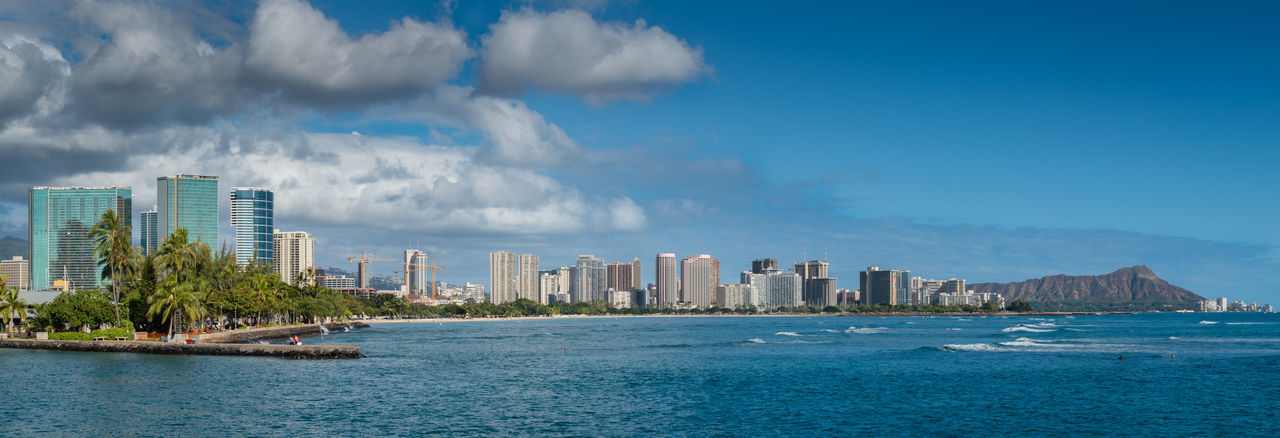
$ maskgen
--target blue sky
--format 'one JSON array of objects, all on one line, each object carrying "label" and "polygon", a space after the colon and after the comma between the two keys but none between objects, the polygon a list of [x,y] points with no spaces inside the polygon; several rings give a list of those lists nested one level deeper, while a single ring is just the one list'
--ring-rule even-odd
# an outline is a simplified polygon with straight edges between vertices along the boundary
[{"label": "blue sky", "polygon": [[[570,263],[578,253],[594,253],[612,261],[641,257],[648,278],[654,252],[710,253],[724,260],[726,282],[753,257],[777,257],[785,263],[827,255],[835,275],[847,280],[868,264],[906,268],[928,277],[1011,282],[1051,274],[1096,274],[1145,263],[1163,277],[1202,295],[1272,302],[1280,263],[1276,165],[1280,164],[1280,56],[1275,3],[1152,2],[984,3],[924,2],[803,2],[784,5],[707,2],[463,2],[454,6],[420,2],[262,3],[324,14],[352,41],[385,37],[405,18],[440,25],[465,40],[440,62],[406,65],[406,76],[388,76],[392,91],[338,77],[314,78],[253,57],[254,41],[288,37],[251,26],[264,17],[257,3],[170,6],[159,32],[191,33],[210,43],[216,56],[243,57],[247,66],[221,95],[250,89],[239,102],[195,112],[183,106],[207,101],[169,92],[135,121],[80,116],[76,129],[104,129],[130,140],[153,143],[156,165],[50,174],[47,181],[7,180],[0,209],[26,213],[20,186],[119,177],[128,183],[180,156],[174,142],[212,136],[253,149],[272,139],[320,135],[289,153],[322,157],[326,141],[343,146],[357,130],[371,152],[403,147],[462,154],[461,163],[499,173],[507,169],[529,179],[500,182],[480,176],[460,185],[486,199],[475,211],[503,211],[529,218],[539,214],[519,188],[533,186],[564,202],[543,212],[553,219],[524,227],[453,221],[431,213],[397,215],[393,198],[352,197],[349,215],[280,210],[282,228],[315,230],[321,265],[344,266],[349,252],[365,246],[388,256],[421,236],[427,251],[451,267],[443,281],[486,281],[485,252],[501,249],[541,254],[545,268]],[[498,29],[523,17],[527,24],[556,17],[665,34],[650,59],[603,79],[547,64],[562,53],[582,53],[598,36],[571,32],[543,41],[543,59],[522,63],[504,58]],[[0,13],[0,35],[28,35],[62,52],[73,88],[110,59],[81,45],[85,33],[127,41],[112,23],[75,14],[71,31],[32,7]],[[514,160],[528,135],[503,143],[503,117],[525,117],[543,143],[565,157],[540,163]],[[470,211],[433,187],[424,209]],[[347,63],[383,63],[393,72],[403,58],[345,57]],[[289,197],[289,180],[311,188],[305,176],[251,182],[282,185],[278,196]],[[40,125],[37,115],[8,121],[12,139],[19,124]],[[371,174],[395,173],[391,159],[370,166]],[[374,223],[359,219],[359,211],[388,212]],[[425,85],[411,68],[430,70],[437,79]],[[11,150],[42,156],[15,139]],[[221,172],[191,160],[192,172]],[[693,55],[699,66],[669,67]],[[434,171],[409,168],[406,174],[420,178]],[[638,36],[611,48],[641,44]],[[25,229],[10,218],[8,230]],[[425,41],[443,34],[424,31]]]}]

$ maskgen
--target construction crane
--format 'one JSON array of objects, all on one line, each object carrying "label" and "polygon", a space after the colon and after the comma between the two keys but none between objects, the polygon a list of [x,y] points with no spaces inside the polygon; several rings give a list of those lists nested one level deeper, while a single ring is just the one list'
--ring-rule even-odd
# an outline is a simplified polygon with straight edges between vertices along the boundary
[{"label": "construction crane", "polygon": [[398,273],[404,273],[406,276],[406,289],[408,292],[408,275],[413,272],[419,272],[427,270],[432,270],[432,302],[434,303],[437,298],[436,270],[448,269],[443,266],[436,266],[433,261],[429,265],[409,263],[404,263],[405,267],[404,271],[395,271]]},{"label": "construction crane", "polygon": [[371,258],[367,257],[363,249],[359,258],[348,258],[348,262],[358,262],[358,273],[359,281],[358,288],[366,288],[366,271],[365,264],[374,261],[397,261],[397,259],[377,258]]}]

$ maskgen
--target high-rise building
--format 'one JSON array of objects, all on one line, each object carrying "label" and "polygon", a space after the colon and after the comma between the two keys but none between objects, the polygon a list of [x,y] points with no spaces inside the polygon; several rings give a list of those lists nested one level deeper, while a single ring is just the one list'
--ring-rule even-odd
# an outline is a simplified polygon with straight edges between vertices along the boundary
[{"label": "high-rise building", "polygon": [[748,284],[728,284],[721,285],[716,288],[715,304],[717,307],[733,309],[742,307],[746,307],[750,305],[750,289],[752,287]]},{"label": "high-rise building", "polygon": [[419,296],[423,296],[432,293],[432,287],[428,279],[430,270],[423,267],[427,264],[427,255],[419,250],[415,249],[405,249],[403,258],[405,278],[406,293]]},{"label": "high-rise building", "polygon": [[95,245],[88,232],[107,210],[114,210],[124,225],[132,227],[132,190],[128,187],[30,187],[29,192],[29,233],[30,287],[33,291],[50,289],[56,281],[63,280],[69,289],[87,289],[104,286],[110,282],[101,279],[98,261],[93,255]]},{"label": "high-rise building", "polygon": [[824,278],[828,277],[828,269],[829,265],[827,262],[816,260],[804,262],[794,263],[793,272],[800,275],[803,279],[820,278]]},{"label": "high-rise building", "polygon": [[161,242],[178,229],[186,228],[189,242],[201,241],[212,248],[219,248],[218,231],[218,176],[185,175],[157,177],[157,225],[158,237]]},{"label": "high-rise building", "polygon": [[542,302],[539,286],[539,277],[538,273],[539,257],[531,254],[520,254],[517,262],[518,266],[517,281],[519,286],[517,292],[517,298],[522,299],[527,299],[536,302]]},{"label": "high-rise building", "polygon": [[[814,260],[793,264],[793,272],[800,276],[803,282],[802,293],[805,304],[811,306],[819,306],[834,305],[834,280],[830,281],[830,290],[826,289],[829,282],[809,281],[819,279],[828,279],[828,262]],[[822,290],[811,290],[811,287],[818,287]]]},{"label": "high-rise building", "polygon": [[548,304],[549,297],[553,296],[560,292],[558,275],[554,273],[556,271],[540,271],[539,280],[539,299],[541,304]]},{"label": "high-rise building", "polygon": [[681,302],[689,303],[698,308],[707,308],[712,306],[715,288],[719,281],[713,278],[713,265],[716,260],[709,255],[689,256],[681,262]]},{"label": "high-rise building", "polygon": [[315,253],[314,248],[314,241],[308,233],[303,231],[281,232],[277,230],[273,234],[274,261],[273,272],[277,273],[285,283],[298,286],[295,281],[298,274],[314,268]]},{"label": "high-rise building", "polygon": [[608,301],[610,298],[607,293],[606,276],[606,269],[602,260],[592,255],[580,255],[571,272],[570,295],[572,302]]},{"label": "high-rise building", "polygon": [[817,307],[834,306],[838,305],[837,286],[837,282],[835,278],[818,277],[820,278],[809,278],[804,280],[803,296],[804,305]]},{"label": "high-rise building", "polygon": [[490,300],[495,304],[501,304],[514,301],[518,298],[518,286],[516,282],[517,266],[517,254],[507,251],[496,251],[490,253]]},{"label": "high-rise building", "polygon": [[677,289],[677,273],[676,258],[674,253],[660,253],[656,255],[655,268],[655,282],[657,290],[658,307],[668,307],[673,306],[678,302]]},{"label": "high-rise building", "polygon": [[140,218],[141,221],[139,231],[140,245],[143,255],[155,255],[160,245],[160,241],[157,226],[158,214],[156,208],[153,207],[150,211],[142,212]]},{"label": "high-rise building", "polygon": [[767,270],[779,270],[779,264],[777,259],[757,259],[752,262],[752,273],[759,274],[763,274]]},{"label": "high-rise building", "polygon": [[237,263],[243,266],[256,260],[265,262],[274,260],[274,223],[273,219],[274,203],[274,194],[271,190],[262,188],[238,187],[230,189],[231,224],[235,234],[234,249]]},{"label": "high-rise building", "polygon": [[633,289],[635,283],[632,277],[635,270],[633,264],[629,263],[609,263],[606,268],[607,278],[606,283],[606,287],[618,291],[629,291]]},{"label": "high-rise building", "polygon": [[6,287],[15,288],[21,291],[30,290],[30,262],[21,256],[13,256],[11,260],[0,260],[0,277],[4,277]]},{"label": "high-rise building", "polygon": [[[642,268],[640,258],[634,257],[632,264],[632,271],[631,275],[632,281],[631,290],[639,290],[643,288],[642,279]],[[643,307],[643,304],[642,304],[637,307]]]},{"label": "high-rise building", "polygon": [[905,270],[881,270],[877,267],[868,267],[866,271],[860,273],[861,304],[868,305],[884,304],[891,305],[909,304],[910,272]]}]

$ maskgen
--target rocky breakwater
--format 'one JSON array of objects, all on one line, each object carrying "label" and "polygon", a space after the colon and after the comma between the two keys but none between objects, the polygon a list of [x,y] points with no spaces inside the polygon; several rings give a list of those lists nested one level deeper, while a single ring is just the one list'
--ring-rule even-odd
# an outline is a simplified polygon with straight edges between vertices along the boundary
[{"label": "rocky breakwater", "polygon": [[243,343],[261,340],[280,340],[295,336],[318,336],[325,330],[332,332],[344,331],[350,329],[367,328],[367,324],[356,322],[341,322],[339,323],[293,325],[274,327],[261,327],[202,334],[198,336],[200,343]]},{"label": "rocky breakwater", "polygon": [[193,343],[138,341],[74,341],[52,340],[6,339],[0,341],[0,348],[13,348],[60,351],[133,353],[148,354],[241,356],[260,356],[299,359],[347,359],[363,357],[358,346],[344,345],[290,345],[268,344],[228,344]]}]

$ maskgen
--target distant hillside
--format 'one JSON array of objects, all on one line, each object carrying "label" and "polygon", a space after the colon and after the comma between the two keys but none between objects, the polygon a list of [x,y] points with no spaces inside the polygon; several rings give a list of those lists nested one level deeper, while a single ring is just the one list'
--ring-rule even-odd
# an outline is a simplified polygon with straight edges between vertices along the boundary
[{"label": "distant hillside", "polygon": [[[1077,276],[1057,275],[1011,283],[981,283],[971,285],[975,293],[999,293],[1007,300],[1022,300],[1030,302],[1054,302],[1065,304],[1064,308],[1078,307],[1101,308],[1173,307],[1186,308],[1205,298],[1172,284],[1160,278],[1147,266],[1141,265],[1121,269],[1108,274],[1093,276]],[[1042,305],[1038,305],[1036,310],[1048,310]]]},{"label": "distant hillside", "polygon": [[14,237],[5,237],[0,239],[0,259],[10,259],[14,256],[18,256],[27,257],[27,241]]}]

